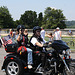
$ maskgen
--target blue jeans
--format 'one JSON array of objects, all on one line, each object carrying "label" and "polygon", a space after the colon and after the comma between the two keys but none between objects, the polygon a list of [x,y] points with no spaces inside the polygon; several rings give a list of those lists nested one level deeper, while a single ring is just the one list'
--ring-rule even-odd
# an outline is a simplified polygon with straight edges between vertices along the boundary
[{"label": "blue jeans", "polygon": [[32,52],[33,51],[29,48],[27,48],[28,56],[28,64],[33,64]]}]

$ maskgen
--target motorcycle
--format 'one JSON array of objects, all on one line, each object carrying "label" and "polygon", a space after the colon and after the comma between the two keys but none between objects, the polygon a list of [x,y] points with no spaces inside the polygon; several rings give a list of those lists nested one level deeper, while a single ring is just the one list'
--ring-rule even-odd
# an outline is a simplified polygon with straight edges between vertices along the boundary
[{"label": "motorcycle", "polygon": [[6,45],[5,49],[9,54],[4,57],[5,60],[4,61],[2,68],[2,70],[5,70],[6,74],[7,75],[25,75],[23,74],[29,72],[30,74],[35,73],[45,75],[59,75],[57,74],[62,75],[75,75],[75,70],[74,72],[75,68],[75,59],[72,59],[70,56],[70,51],[71,51],[69,47],[68,47],[66,43],[61,40],[55,40],[51,43],[49,42],[44,45],[45,55],[46,53],[46,59],[44,69],[44,71],[42,71],[41,55],[41,52],[39,51],[33,51],[33,67],[32,69],[28,69],[27,66],[27,53],[26,51],[24,55],[19,55],[21,54],[17,53],[16,49],[17,51],[17,45],[15,44],[10,44]]}]

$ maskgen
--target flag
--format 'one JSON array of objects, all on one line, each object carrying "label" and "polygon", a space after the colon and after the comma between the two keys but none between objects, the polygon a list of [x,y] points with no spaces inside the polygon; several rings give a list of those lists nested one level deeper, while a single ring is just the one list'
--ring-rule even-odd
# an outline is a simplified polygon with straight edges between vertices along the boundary
[{"label": "flag", "polygon": [[4,48],[7,44],[12,44],[12,42],[13,44],[12,39],[11,40],[9,36],[6,36],[2,38],[4,45],[3,43]]},{"label": "flag", "polygon": [[10,39],[6,41],[5,44],[7,45],[8,44],[12,44],[12,39]]}]

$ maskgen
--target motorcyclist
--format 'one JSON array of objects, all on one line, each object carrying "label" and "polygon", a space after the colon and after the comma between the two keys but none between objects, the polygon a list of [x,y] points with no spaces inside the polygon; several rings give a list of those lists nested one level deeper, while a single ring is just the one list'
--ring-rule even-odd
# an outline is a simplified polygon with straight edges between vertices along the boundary
[{"label": "motorcyclist", "polygon": [[30,39],[30,46],[32,50],[37,51],[39,50],[39,52],[40,50],[42,54],[41,55],[42,67],[44,68],[45,63],[45,59],[46,55],[43,48],[44,41],[43,40],[41,37],[40,33],[41,29],[39,26],[35,26],[33,29],[33,35]]},{"label": "motorcyclist", "polygon": [[20,46],[25,46],[27,50],[28,54],[28,68],[31,69],[32,67],[33,62],[32,61],[32,51],[29,47],[28,49],[27,43],[28,45],[28,38],[24,35],[24,31],[25,29],[24,25],[18,25],[17,28],[18,34],[16,35],[16,39],[20,48]]}]

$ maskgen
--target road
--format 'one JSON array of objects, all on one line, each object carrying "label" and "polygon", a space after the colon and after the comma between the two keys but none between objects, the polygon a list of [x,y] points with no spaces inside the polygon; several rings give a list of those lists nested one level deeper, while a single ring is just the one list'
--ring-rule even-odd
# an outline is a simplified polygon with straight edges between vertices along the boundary
[{"label": "road", "polygon": [[[0,49],[0,75],[6,75],[5,72],[1,71],[1,67],[3,63],[4,59],[4,56],[8,53],[6,53],[4,48],[2,46]],[[71,53],[71,58],[75,58],[75,53]]]}]

